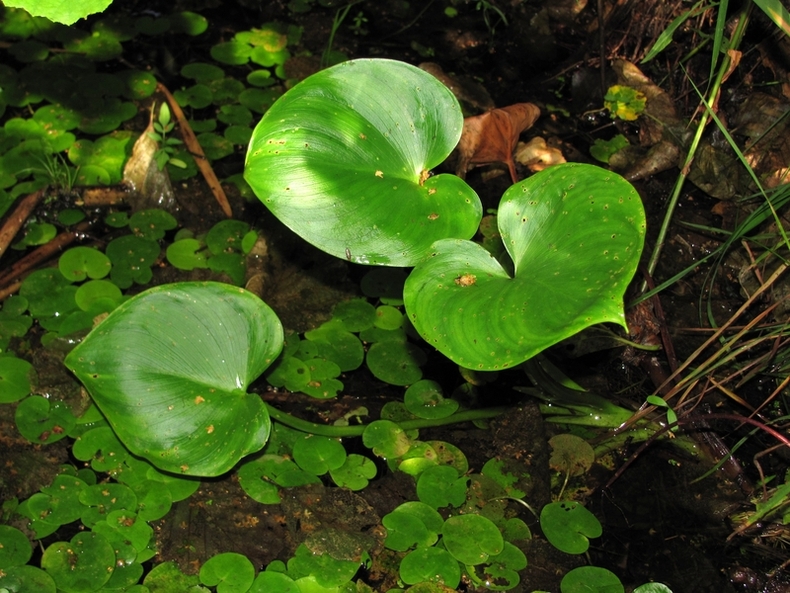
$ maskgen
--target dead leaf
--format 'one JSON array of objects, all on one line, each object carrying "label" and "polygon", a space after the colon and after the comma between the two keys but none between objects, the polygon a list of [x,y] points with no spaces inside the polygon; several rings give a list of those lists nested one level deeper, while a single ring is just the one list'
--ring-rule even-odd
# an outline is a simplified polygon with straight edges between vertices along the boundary
[{"label": "dead leaf", "polygon": [[149,133],[153,132],[153,108],[148,126],[134,144],[132,154],[125,166],[123,174],[124,183],[131,189],[126,199],[134,211],[150,208],[160,208],[173,212],[178,209],[169,176],[166,169],[160,170],[154,159],[155,154],[159,147],[157,142],[150,137]]},{"label": "dead leaf", "polygon": [[552,165],[566,162],[561,150],[553,146],[549,146],[544,138],[540,137],[536,137],[526,143],[518,142],[515,156],[515,160],[521,164],[528,167],[531,171],[535,172],[540,171]]},{"label": "dead leaf", "polygon": [[531,103],[519,103],[502,108],[494,109],[480,115],[466,118],[464,122],[462,134],[457,148],[459,153],[456,174],[463,179],[470,165],[480,165],[498,162],[505,163],[508,167],[513,183],[518,183],[513,155],[520,133],[532,126],[541,114],[539,108]]}]

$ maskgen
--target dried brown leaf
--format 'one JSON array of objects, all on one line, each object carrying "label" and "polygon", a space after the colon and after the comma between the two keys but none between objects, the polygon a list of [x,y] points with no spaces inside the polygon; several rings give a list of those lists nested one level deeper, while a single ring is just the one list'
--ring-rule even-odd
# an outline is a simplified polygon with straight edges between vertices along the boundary
[{"label": "dried brown leaf", "polygon": [[513,155],[520,134],[533,125],[540,115],[539,107],[531,103],[519,103],[502,108],[494,109],[477,116],[469,117],[464,120],[463,131],[458,146],[459,155],[456,172],[462,179],[471,165],[480,165],[501,162],[508,166],[513,183],[518,182]]}]

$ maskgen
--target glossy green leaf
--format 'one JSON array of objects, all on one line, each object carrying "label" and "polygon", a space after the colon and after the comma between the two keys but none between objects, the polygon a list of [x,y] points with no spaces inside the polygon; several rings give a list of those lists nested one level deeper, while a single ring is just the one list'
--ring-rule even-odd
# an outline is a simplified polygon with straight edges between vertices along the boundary
[{"label": "glossy green leaf", "polygon": [[419,500],[436,509],[449,506],[460,507],[466,499],[466,494],[468,478],[464,476],[460,476],[457,470],[453,467],[441,465],[429,467],[422,472],[417,482],[417,493]]},{"label": "glossy green leaf", "polygon": [[592,566],[582,566],[571,570],[564,576],[560,584],[560,589],[561,593],[624,593],[625,589],[617,576],[609,570],[600,567]]},{"label": "glossy green leaf", "polygon": [[32,555],[32,548],[26,536],[20,531],[14,527],[7,525],[0,525],[0,565],[5,569],[14,566],[25,565]]},{"label": "glossy green leaf", "polygon": [[464,564],[475,565],[487,562],[491,556],[495,556],[501,553],[504,548],[504,540],[498,528],[492,521],[481,515],[467,514],[450,517],[444,523],[442,531],[444,545],[453,557]]},{"label": "glossy green leaf", "polygon": [[52,443],[64,438],[73,427],[76,421],[69,407],[61,401],[51,400],[35,394],[23,400],[18,406],[15,413],[15,420],[19,431],[25,438],[34,443]]},{"label": "glossy green leaf", "polygon": [[445,399],[442,393],[441,386],[434,381],[426,380],[421,380],[411,385],[406,391],[404,395],[404,404],[409,411],[416,416],[422,418],[434,419],[443,418],[452,414],[458,409],[459,405],[457,401],[452,399]]},{"label": "glossy green leaf", "polygon": [[251,586],[255,577],[255,569],[247,557],[237,553],[228,552],[215,555],[206,561],[201,567],[199,577],[202,583],[209,586],[216,586],[217,593],[245,593]]},{"label": "glossy green leaf", "polygon": [[23,8],[32,15],[45,17],[53,21],[69,25],[74,23],[78,20],[92,14],[104,11],[110,5],[113,0],[82,0],[78,2],[65,2],[61,0],[8,0],[4,2],[6,7]]},{"label": "glossy green leaf", "polygon": [[339,487],[344,487],[355,491],[365,489],[370,481],[377,473],[375,463],[367,457],[352,453],[347,456],[342,466],[329,472],[332,479]]},{"label": "glossy green leaf", "polygon": [[346,452],[339,440],[322,436],[309,434],[295,441],[293,448],[293,459],[304,470],[317,475],[323,475],[329,471],[340,468],[346,460]]},{"label": "glossy green leaf", "polygon": [[147,459],[154,465],[167,471],[192,475],[213,476],[226,472],[242,457],[261,448],[269,437],[270,418],[259,396],[246,393],[246,387],[268,367],[281,350],[283,337],[281,324],[272,310],[252,293],[229,285],[209,282],[166,285],[150,289],[127,301],[114,311],[66,357],[65,363],[83,383],[119,437],[132,452]]},{"label": "glossy green leaf", "polygon": [[420,380],[422,376],[421,366],[426,362],[426,357],[423,351],[415,345],[407,342],[392,340],[386,340],[373,343],[366,354],[366,362],[369,369],[374,376],[382,381],[394,385],[410,385]]},{"label": "glossy green leaf", "polygon": [[17,401],[27,396],[30,392],[31,386],[30,381],[33,371],[33,366],[25,360],[11,356],[0,357],[0,403],[9,403]]},{"label": "glossy green leaf", "polygon": [[472,242],[446,239],[433,244],[430,257],[417,265],[405,283],[404,297],[410,321],[427,341],[458,364],[475,370],[493,370],[511,367],[591,325],[603,322],[615,322],[625,327],[623,295],[637,267],[645,235],[645,214],[638,194],[626,180],[614,173],[586,164],[565,164],[551,167],[508,189],[499,208],[497,220],[506,249],[512,260],[515,273],[513,277],[486,249]]},{"label": "glossy green leaf", "polygon": [[264,204],[281,220],[303,238],[328,253],[360,263],[410,267],[429,253],[430,244],[441,238],[471,238],[476,231],[483,211],[477,195],[460,179],[451,175],[428,176],[428,171],[443,161],[459,141],[463,120],[459,105],[447,88],[430,75],[406,63],[379,59],[362,59],[343,63],[312,75],[282,96],[265,114],[253,133],[245,165],[245,178]]},{"label": "glossy green leaf", "polygon": [[589,547],[589,538],[596,538],[601,536],[602,532],[601,524],[595,516],[582,505],[575,501],[552,502],[543,507],[540,516],[540,526],[549,542],[558,549],[569,554],[584,554]]},{"label": "glossy green leaf", "polygon": [[28,591],[39,593],[56,593],[57,588],[55,583],[51,576],[42,570],[33,566],[25,565],[23,566],[10,566],[2,571],[0,575],[0,590],[6,590],[13,593]]},{"label": "glossy green leaf", "polygon": [[55,542],[45,550],[41,560],[41,565],[50,575],[54,580],[59,590],[68,593],[86,593],[95,591],[108,581],[114,569],[116,558],[113,548],[104,536],[91,532],[82,532],[73,537],[70,542]]},{"label": "glossy green leaf", "polygon": [[441,583],[450,589],[456,589],[460,582],[461,570],[458,561],[444,549],[430,547],[432,548],[419,548],[411,552],[402,559],[399,569],[399,574],[404,583],[410,585],[422,582],[436,582]]}]

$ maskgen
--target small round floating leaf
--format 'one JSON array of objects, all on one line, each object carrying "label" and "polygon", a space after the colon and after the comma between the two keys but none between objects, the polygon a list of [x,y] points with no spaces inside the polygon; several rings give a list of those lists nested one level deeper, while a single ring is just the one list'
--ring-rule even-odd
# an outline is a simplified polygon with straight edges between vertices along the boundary
[{"label": "small round floating leaf", "polygon": [[137,70],[127,70],[114,74],[119,78],[123,84],[123,96],[130,100],[141,100],[151,96],[156,89],[156,78],[149,72]]},{"label": "small round floating leaf", "polygon": [[207,30],[208,26],[208,20],[201,15],[190,11],[183,11],[168,16],[173,32],[186,34],[192,36],[196,36],[201,34]]},{"label": "small round floating leaf", "polygon": [[124,510],[133,511],[137,505],[137,497],[129,487],[123,484],[107,483],[88,486],[79,493],[79,501],[85,506],[81,515],[82,521],[86,526],[91,527],[101,520],[105,520],[112,511]]},{"label": "small round floating leaf", "polygon": [[399,569],[399,574],[404,583],[411,585],[422,582],[436,582],[441,583],[451,589],[456,589],[460,582],[461,570],[458,561],[446,550],[430,547],[424,547],[413,551],[406,555],[401,562]]},{"label": "small round floating leaf", "polygon": [[82,491],[88,486],[83,480],[71,475],[62,474],[57,476],[51,485],[40,490],[48,497],[45,508],[40,509],[39,516],[45,516],[48,521],[62,524],[67,524],[77,520],[85,509],[79,498]]},{"label": "small round floating leaf", "polygon": [[109,426],[100,426],[89,430],[76,440],[72,448],[72,452],[76,458],[82,461],[90,461],[92,469],[102,472],[109,472],[118,469],[128,456],[129,452],[122,444]]},{"label": "small round floating leaf", "polygon": [[213,64],[201,62],[195,62],[183,66],[180,72],[183,77],[192,79],[199,83],[203,83],[221,79],[226,75],[223,69]]},{"label": "small round floating leaf", "polygon": [[199,582],[198,575],[187,575],[182,573],[175,562],[169,561],[156,565],[146,576],[142,584],[152,591],[160,591],[163,593],[172,593],[193,591],[192,587],[197,587]]},{"label": "small round floating leaf", "polygon": [[113,310],[121,303],[123,296],[118,286],[110,281],[104,280],[91,280],[81,285],[75,294],[75,301],[81,310],[97,315],[101,313],[105,313]]},{"label": "small round floating leaf", "polygon": [[120,288],[125,289],[130,287],[133,283],[146,284],[152,279],[151,267],[160,255],[160,247],[156,241],[132,235],[124,235],[114,239],[106,246],[105,253],[110,259],[113,265],[110,276],[111,280]]},{"label": "small round floating leaf", "polygon": [[555,470],[571,476],[583,475],[591,468],[595,460],[595,453],[591,445],[581,438],[572,434],[560,434],[550,438],[549,443],[552,448],[552,453],[548,465]]},{"label": "small round floating leaf", "polygon": [[252,129],[246,126],[236,125],[230,125],[223,131],[223,137],[233,144],[247,146],[252,134]]},{"label": "small round floating leaf", "polygon": [[15,402],[25,397],[30,393],[31,387],[31,377],[33,373],[33,366],[25,360],[11,356],[0,357],[0,403],[8,403]]},{"label": "small round floating leaf", "polygon": [[216,586],[217,593],[245,593],[251,587],[255,577],[255,568],[247,557],[237,553],[228,552],[215,555],[205,562],[201,567],[199,577],[202,583],[209,586]]},{"label": "small round floating leaf", "polygon": [[241,242],[246,233],[250,230],[249,224],[236,220],[224,220],[214,225],[205,236],[205,243],[212,254],[216,254],[241,251]]},{"label": "small round floating leaf", "polygon": [[329,472],[333,481],[340,487],[344,487],[354,491],[361,490],[367,487],[369,480],[376,476],[377,470],[374,462],[366,457],[356,454],[350,454],[346,458],[342,466]]},{"label": "small round floating leaf", "polygon": [[70,226],[78,223],[86,218],[85,214],[82,210],[74,209],[65,209],[57,213],[57,219],[59,223],[66,226]]},{"label": "small round floating leaf", "polygon": [[583,566],[573,569],[564,576],[560,584],[560,589],[561,593],[624,593],[625,589],[617,576],[609,570],[603,568],[592,566]]},{"label": "small round floating leaf", "polygon": [[317,355],[328,360],[335,362],[343,372],[354,370],[360,366],[364,359],[365,354],[363,346],[358,337],[348,331],[340,324],[329,322],[314,330],[309,331],[304,334],[306,338],[317,346]]},{"label": "small round floating leaf", "polygon": [[74,426],[76,421],[69,407],[62,402],[48,399],[38,395],[34,395],[23,400],[19,405],[15,413],[15,420],[20,433],[27,439],[34,443],[53,443],[65,437]]},{"label": "small round floating leaf", "polygon": [[420,476],[417,483],[417,493],[419,500],[435,509],[449,506],[458,507],[462,505],[466,499],[466,487],[468,479],[459,475],[458,471],[454,468],[449,466],[434,466],[426,469]]},{"label": "small round floating leaf", "polygon": [[525,555],[520,549],[508,542],[504,542],[504,546],[502,552],[489,558],[488,563],[483,570],[486,582],[495,583],[498,590],[507,590],[515,588],[520,582],[518,571],[523,570],[527,565],[527,560]]},{"label": "small round floating leaf", "polygon": [[2,571],[0,575],[0,590],[6,590],[10,593],[24,592],[27,591],[38,593],[56,593],[57,589],[56,585],[51,576],[44,571],[36,567],[27,565],[20,566],[10,566]]},{"label": "small round floating leaf", "polygon": [[428,468],[437,465],[437,455],[431,445],[425,442],[415,441],[407,452],[397,460],[397,468],[405,473],[413,476],[417,476]]},{"label": "small round floating leaf", "polygon": [[204,150],[205,156],[211,160],[217,160],[226,157],[234,152],[233,144],[227,139],[217,134],[211,132],[199,134],[197,137],[199,143]]},{"label": "small round floating leaf", "polygon": [[82,532],[73,537],[70,542],[55,542],[45,550],[41,560],[41,565],[54,580],[59,590],[68,593],[84,593],[96,590],[109,580],[113,572],[116,559],[115,553],[111,545],[104,536],[91,532]]},{"label": "small round floating leaf", "polygon": [[540,523],[542,531],[550,543],[558,549],[569,554],[584,554],[589,547],[589,538],[598,538],[602,533],[602,528],[600,523],[594,515],[582,505],[574,501],[567,501],[563,502],[553,502],[543,507],[540,516]]},{"label": "small round floating leaf", "polygon": [[442,531],[444,545],[453,557],[464,564],[475,565],[487,562],[491,556],[495,556],[501,553],[504,548],[504,541],[502,535],[496,525],[490,520],[480,515],[468,514],[453,516],[445,521]]},{"label": "small round floating leaf", "polygon": [[368,351],[366,358],[367,366],[375,377],[385,382],[395,385],[409,385],[419,381],[422,376],[421,366],[425,363],[426,359],[424,352],[418,347],[407,342],[391,341],[381,341],[373,344]]},{"label": "small round floating leaf", "polygon": [[393,306],[384,305],[376,308],[375,315],[374,325],[379,328],[386,330],[396,330],[403,326],[403,316],[402,312]]},{"label": "small round floating leaf", "polygon": [[192,270],[196,268],[208,268],[206,253],[201,251],[204,246],[202,242],[193,238],[186,238],[171,243],[167,248],[166,253],[166,257],[169,263],[178,269],[187,270]]},{"label": "small round floating leaf", "polygon": [[247,82],[251,85],[257,87],[267,87],[276,83],[276,79],[272,78],[270,70],[260,69],[254,71],[247,75]]},{"label": "small round floating leaf", "polygon": [[0,565],[4,570],[10,567],[15,566],[25,565],[32,556],[32,548],[27,538],[22,532],[15,528],[8,525],[0,525]]},{"label": "small round floating leaf", "polygon": [[92,279],[98,279],[103,278],[110,272],[111,266],[110,259],[103,253],[97,249],[83,246],[77,246],[69,249],[61,255],[58,261],[58,266],[64,277],[71,281],[81,281],[88,277]]},{"label": "small round floating leaf", "polygon": [[211,47],[210,53],[212,58],[217,61],[225,64],[234,65],[239,65],[246,64],[249,60],[253,48],[248,44],[233,40],[219,43]]},{"label": "small round floating leaf", "polygon": [[452,466],[462,475],[466,474],[469,468],[468,460],[463,452],[456,446],[450,443],[436,440],[428,441],[427,442],[437,454],[437,463]]},{"label": "small round floating leaf", "polygon": [[331,470],[340,468],[346,460],[346,452],[339,440],[318,435],[307,435],[295,441],[293,448],[293,459],[302,469],[316,475],[322,475]]},{"label": "small round floating leaf", "polygon": [[634,589],[632,593],[672,593],[672,589],[661,583],[650,582],[652,583],[646,583]]},{"label": "small round floating leaf", "polygon": [[293,357],[286,357],[279,360],[266,375],[267,380],[273,387],[286,387],[289,391],[298,392],[305,388],[311,380],[310,372],[308,366],[300,359]]},{"label": "small round floating leaf", "polygon": [[614,173],[591,165],[572,163],[550,167],[507,189],[496,216],[502,239],[516,270],[513,278],[487,250],[472,242],[446,239],[433,244],[430,257],[417,264],[405,284],[404,297],[409,318],[425,340],[460,365],[474,370],[495,370],[517,365],[548,347],[596,323],[613,322],[625,326],[622,296],[637,267],[645,236],[645,215],[639,195],[625,179]]},{"label": "small round floating leaf", "polygon": [[195,109],[202,109],[210,105],[213,99],[213,94],[210,88],[202,83],[198,83],[188,88],[176,90],[173,94],[179,105],[183,107],[191,107]]},{"label": "small round floating leaf", "polygon": [[83,383],[119,437],[132,452],[145,458],[158,468],[178,474],[217,476],[228,470],[242,457],[261,448],[269,437],[270,418],[259,396],[246,393],[246,387],[271,364],[282,348],[282,326],[273,311],[252,293],[226,284],[188,282],[151,288],[127,301],[117,308],[66,356],[65,363]]},{"label": "small round floating leaf", "polygon": [[283,573],[273,571],[270,564],[267,570],[259,573],[248,593],[302,593],[303,591],[292,578]]},{"label": "small round floating leaf", "polygon": [[149,209],[139,211],[133,214],[129,221],[129,226],[134,234],[145,239],[154,240],[158,240],[164,237],[166,231],[173,229],[177,226],[177,221],[172,215],[165,211],[160,209]]},{"label": "small round floating leaf", "polygon": [[257,88],[247,89],[241,92],[238,96],[238,102],[252,111],[258,113],[265,113],[277,99],[281,96],[284,91],[278,86],[273,88],[263,89]]},{"label": "small round floating leaf", "polygon": [[445,174],[427,178],[427,172],[445,159],[458,142],[464,120],[457,101],[445,86],[420,69],[401,62],[379,59],[361,59],[340,64],[316,73],[295,86],[270,107],[254,131],[246,159],[245,177],[264,204],[284,223],[309,242],[332,255],[358,263],[410,267],[427,255],[434,240],[450,237],[470,239],[476,231],[483,211],[477,195],[460,178]]},{"label": "small round floating leaf", "polygon": [[248,126],[252,121],[252,114],[249,109],[241,105],[222,105],[216,118],[222,122],[229,125],[234,125]]},{"label": "small round floating leaf", "polygon": [[432,419],[444,418],[451,415],[457,410],[459,405],[457,401],[452,399],[444,399],[441,388],[435,381],[425,380],[421,380],[411,385],[406,391],[404,395],[404,403],[407,409],[416,416],[421,418]]},{"label": "small round floating leaf", "polygon": [[351,332],[360,332],[372,326],[375,320],[376,310],[366,299],[352,299],[350,300],[341,302],[336,305],[333,310],[333,318],[341,320],[346,329]]},{"label": "small round floating leaf", "polygon": [[363,433],[363,442],[365,446],[373,450],[375,454],[386,459],[400,456],[407,452],[410,446],[409,440],[404,431],[394,422],[387,420],[379,420],[371,423],[366,427]]}]

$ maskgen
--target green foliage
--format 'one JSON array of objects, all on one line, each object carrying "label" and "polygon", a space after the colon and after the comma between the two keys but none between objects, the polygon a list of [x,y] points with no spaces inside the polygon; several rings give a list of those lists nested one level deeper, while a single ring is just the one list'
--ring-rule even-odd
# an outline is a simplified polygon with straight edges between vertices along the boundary
[{"label": "green foliage", "polygon": [[595,159],[604,163],[609,163],[610,157],[620,150],[630,145],[628,141],[624,135],[619,134],[608,140],[597,138],[591,146],[590,149],[590,153]]},{"label": "green foliage", "polygon": [[612,118],[618,118],[627,121],[632,121],[637,119],[644,110],[646,105],[646,97],[642,92],[630,87],[619,85],[615,85],[609,88],[604,98],[604,107],[609,110]]},{"label": "green foliage", "polygon": [[85,0],[78,3],[63,2],[59,0],[11,0],[3,3],[8,7],[23,8],[34,16],[45,17],[54,21],[68,25],[75,23],[79,19],[85,18],[91,14],[102,12],[111,4],[112,0]]},{"label": "green foliage", "polygon": [[[395,266],[414,265],[428,254],[432,241],[448,237],[468,239],[475,233],[483,212],[478,197],[463,181],[453,175],[428,176],[428,171],[445,159],[460,138],[463,118],[457,101],[447,88],[430,75],[407,64],[386,60],[355,60],[324,70],[301,82],[275,103],[255,128],[247,155],[245,178],[264,204],[282,221],[309,242],[334,255],[354,262]],[[352,88],[367,89],[351,103],[346,100]],[[406,87],[420,90],[403,94]],[[390,101],[395,94],[400,100]]]},{"label": "green foliage", "polygon": [[[244,455],[259,450],[268,439],[270,428],[269,416],[259,397],[245,393],[247,386],[269,366],[282,348],[282,326],[271,309],[251,293],[220,283],[181,283],[153,288],[125,302],[67,356],[65,363],[86,386],[102,412],[129,449],[164,470],[192,475],[216,476],[226,472]],[[141,401],[141,391],[149,394]]]},{"label": "green foliage", "polygon": [[542,510],[540,516],[540,524],[544,534],[550,543],[560,550],[570,554],[583,554],[589,548],[589,538],[601,537],[602,531],[601,524],[593,514],[578,502],[556,502],[546,505]]},{"label": "green foliage", "polygon": [[170,109],[166,102],[160,106],[158,118],[153,123],[154,132],[148,132],[148,136],[157,143],[159,147],[153,157],[160,171],[164,169],[165,165],[169,163],[174,166],[184,169],[188,166],[184,161],[174,156],[176,152],[176,147],[184,143],[179,139],[167,136],[173,131],[175,124],[171,120]]}]

